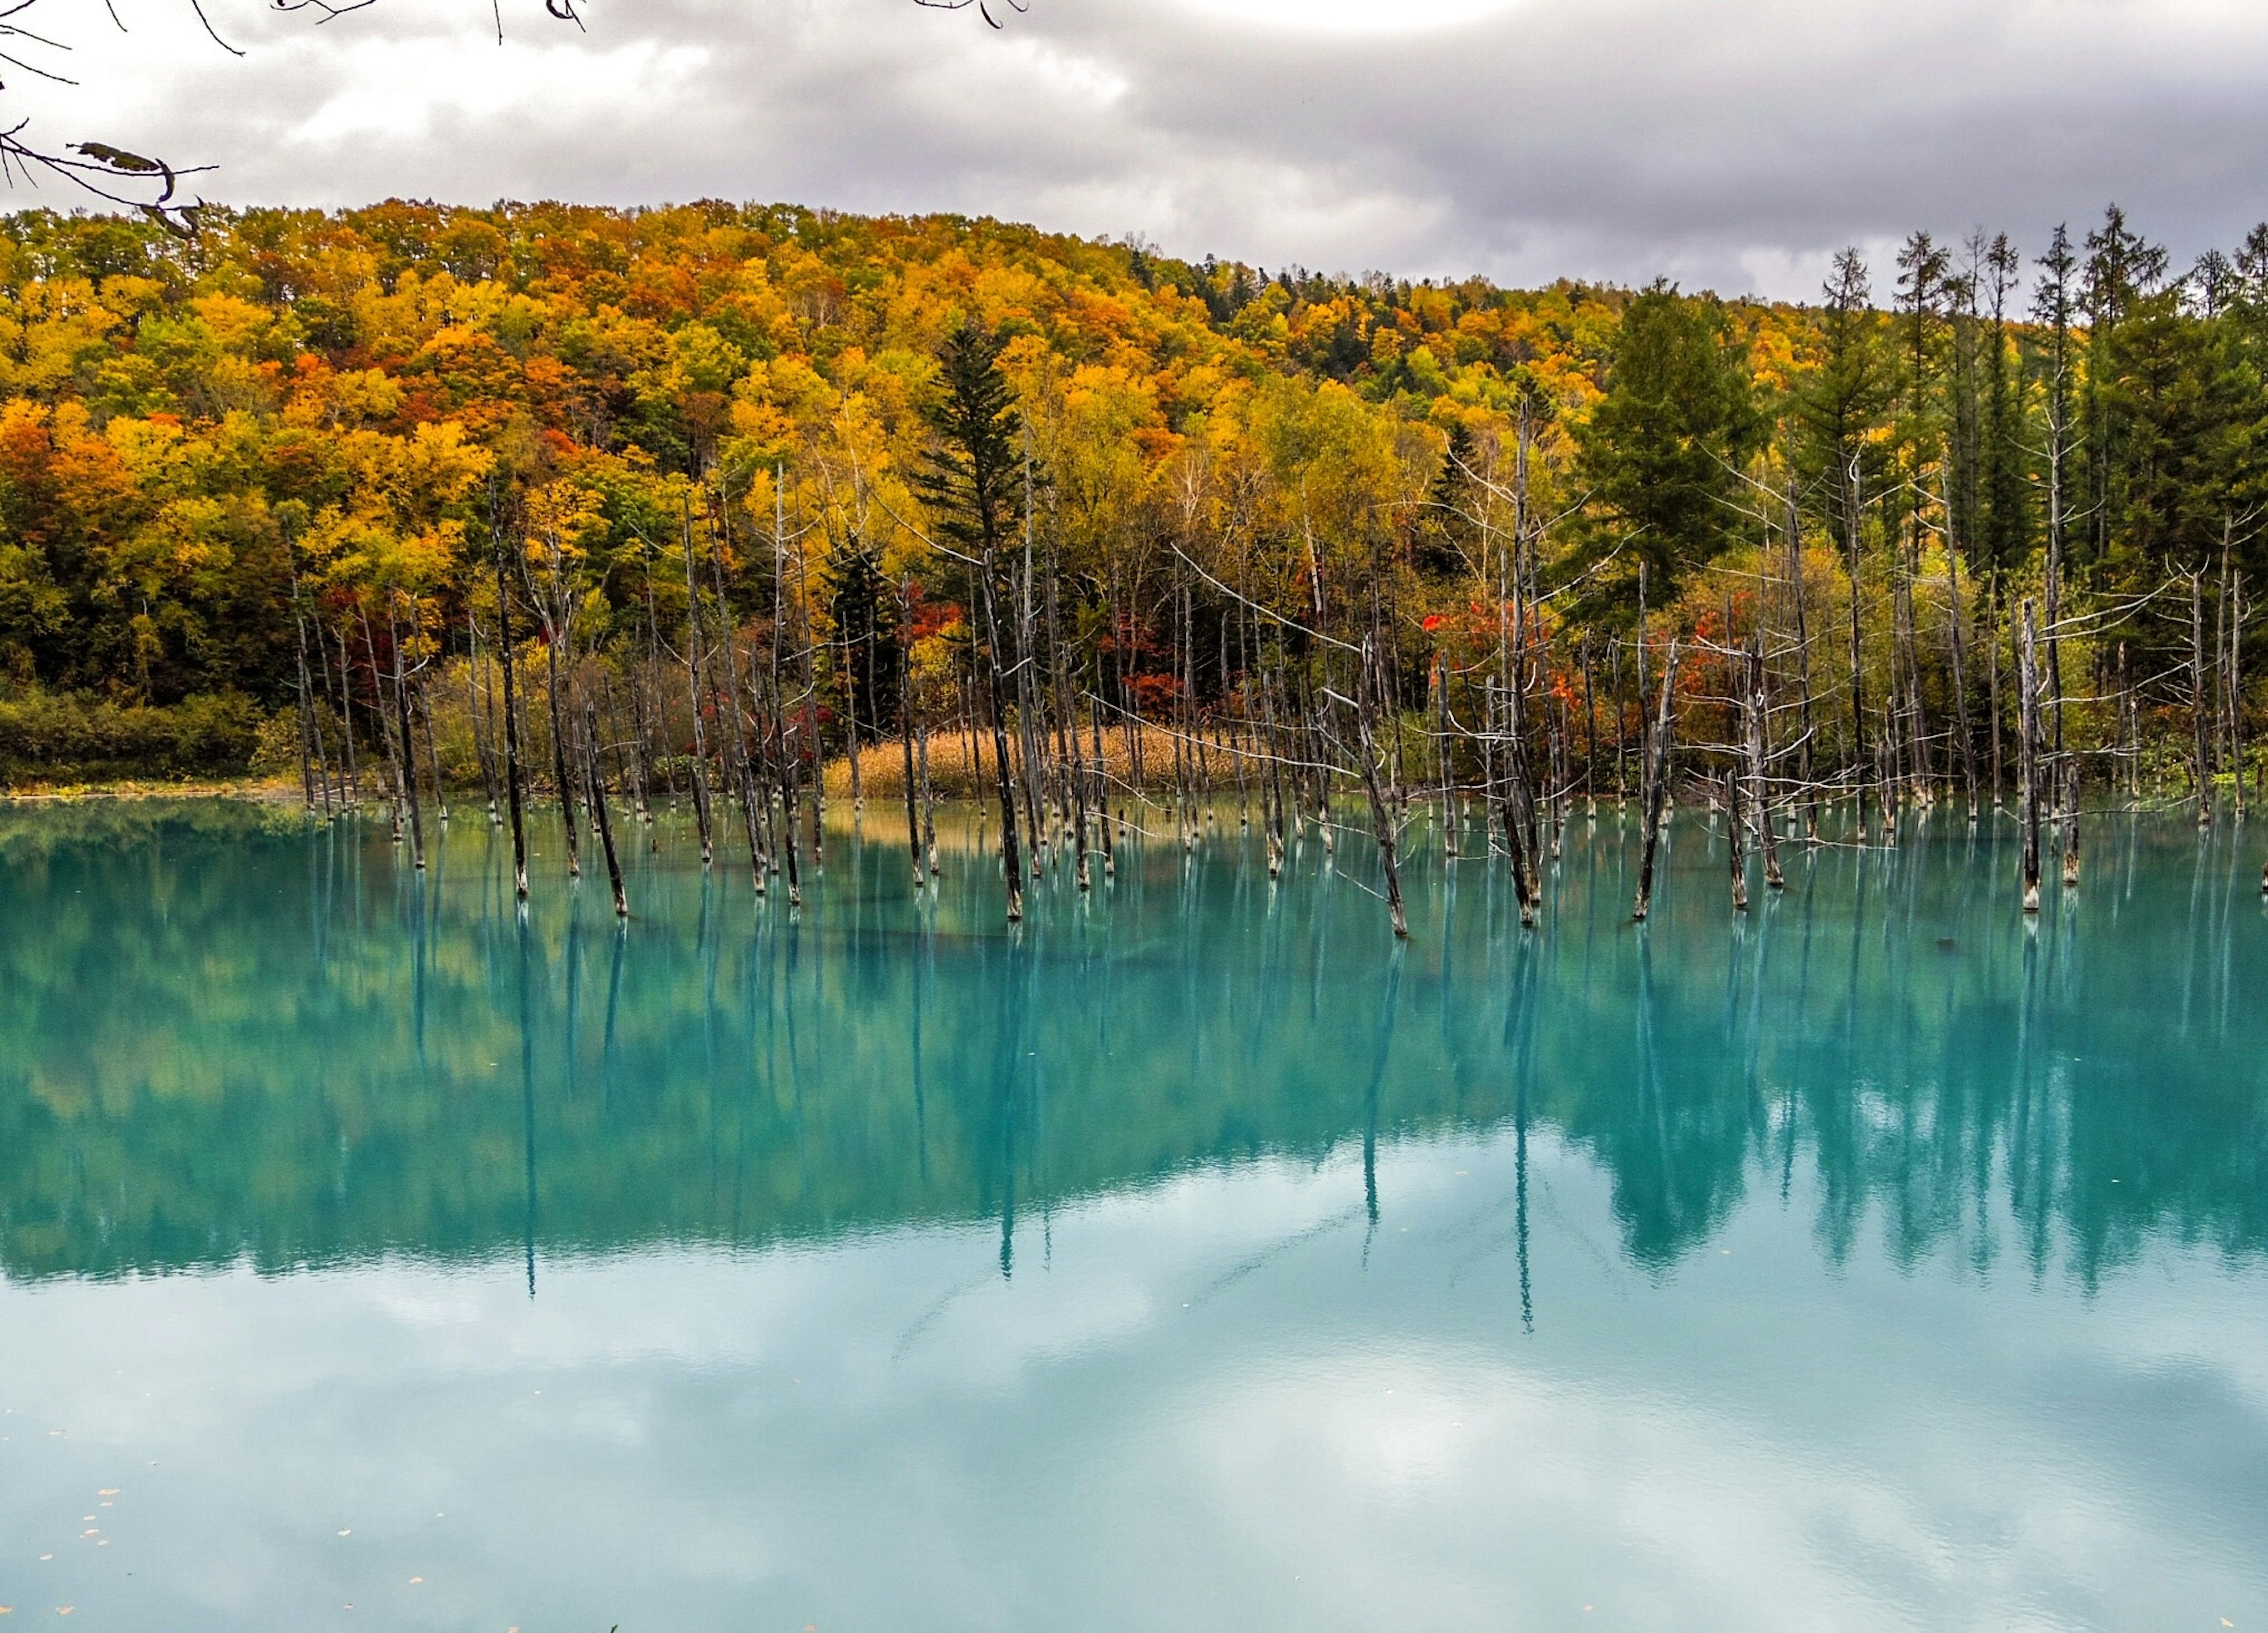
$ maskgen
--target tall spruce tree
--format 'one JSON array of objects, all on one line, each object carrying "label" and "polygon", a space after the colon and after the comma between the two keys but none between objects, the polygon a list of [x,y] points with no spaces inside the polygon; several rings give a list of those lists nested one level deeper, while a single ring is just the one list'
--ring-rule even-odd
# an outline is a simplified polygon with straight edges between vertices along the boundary
[{"label": "tall spruce tree", "polygon": [[2089,524],[2086,533],[2090,561],[2107,557],[2126,502],[2127,449],[2117,404],[2103,389],[2118,371],[2119,331],[2138,301],[2162,288],[2169,263],[2166,251],[2130,229],[2123,209],[2115,203],[2107,208],[2102,224],[2088,235],[2079,301],[2087,319],[2087,368],[2081,403],[2082,444]]},{"label": "tall spruce tree", "polygon": [[1795,387],[1792,402],[1795,432],[1791,455],[1800,477],[1827,492],[1831,526],[1839,547],[1857,536],[1868,497],[1882,488],[1883,454],[1874,434],[1883,423],[1897,392],[1896,374],[1883,356],[1880,321],[1873,305],[1871,279],[1866,262],[1854,247],[1836,255],[1818,314],[1819,363]]},{"label": "tall spruce tree", "polygon": [[1001,604],[1000,566],[1003,543],[1010,537],[1021,476],[1014,394],[998,364],[1003,342],[997,333],[965,316],[950,329],[939,357],[939,386],[924,410],[935,439],[926,466],[916,474],[917,489],[936,517],[939,532],[968,569],[977,607],[1001,829],[1001,852],[1010,921],[1022,916],[1022,864],[1017,831],[1014,785],[1009,762],[1005,672],[1016,662]]},{"label": "tall spruce tree", "polygon": [[1991,324],[1984,342],[1985,389],[1980,449],[1981,517],[1977,554],[1972,557],[1972,567],[2005,570],[2014,567],[2029,550],[2031,517],[2021,442],[2022,403],[2020,378],[2011,370],[2008,301],[2019,281],[2021,260],[2007,234],[1996,234],[1985,250],[1981,269]]},{"label": "tall spruce tree", "polygon": [[1591,490],[1600,539],[1633,563],[1644,561],[1659,600],[1667,601],[1683,573],[1720,555],[1738,533],[1740,466],[1756,445],[1764,424],[1756,408],[1744,347],[1733,335],[1722,308],[1712,298],[1684,298],[1665,282],[1658,282],[1633,299],[1624,316],[1605,395],[1577,434],[1580,479]]}]

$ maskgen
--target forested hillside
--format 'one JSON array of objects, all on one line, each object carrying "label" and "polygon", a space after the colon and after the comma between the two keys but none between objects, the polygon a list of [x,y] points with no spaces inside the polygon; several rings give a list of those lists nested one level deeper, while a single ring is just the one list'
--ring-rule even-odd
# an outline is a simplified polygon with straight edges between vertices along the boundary
[{"label": "forested hillside", "polygon": [[[714,741],[778,678],[773,761],[839,754],[850,739],[983,717],[978,651],[1013,647],[1009,715],[1059,712],[1053,728],[1131,714],[1220,736],[1268,719],[1321,721],[1332,650],[1379,645],[1376,703],[1419,735],[1389,756],[1395,783],[1493,774],[1454,747],[1501,714],[1560,788],[1624,779],[1653,642],[1696,641],[1676,700],[1693,739],[1732,744],[1753,647],[1765,757],[1808,782],[1997,790],[2016,774],[2021,601],[2036,602],[2043,750],[2110,783],[2227,770],[2247,729],[2241,634],[2259,570],[2268,356],[2268,234],[2181,276],[2115,211],[2073,242],[1911,241],[1878,276],[1847,254],[1812,307],[1560,284],[1540,291],[1271,272],[955,217],[858,218],[788,207],[453,209],[396,202],[351,212],[217,211],[188,241],[134,219],[16,215],[0,239],[0,776],[299,767],[330,788],[425,743],[431,781],[497,781],[498,644],[510,619],[533,778],[582,779],[551,739],[587,703],[623,783],[670,780],[705,756],[729,783],[759,751]],[[992,379],[993,491],[975,510],[951,404]],[[999,622],[986,626],[974,540],[996,533]]]}]

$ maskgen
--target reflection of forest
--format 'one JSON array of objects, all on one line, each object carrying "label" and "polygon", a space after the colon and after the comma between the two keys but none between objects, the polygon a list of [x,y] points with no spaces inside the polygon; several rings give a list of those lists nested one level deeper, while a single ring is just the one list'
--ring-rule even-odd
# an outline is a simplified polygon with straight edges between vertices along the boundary
[{"label": "reflection of forest", "polygon": [[246,1260],[274,1271],[389,1252],[431,1257],[608,1249],[661,1241],[755,1244],[922,1221],[1003,1216],[1194,1165],[1458,1128],[1551,1127],[1611,1173],[1626,1254],[1656,1266],[1693,1249],[1748,1195],[1813,1170],[1822,1252],[1839,1259],[1874,1232],[1901,1261],[1936,1250],[2095,1277],[2161,1233],[2249,1255],[2268,1246],[2268,1096],[2262,1081],[2262,922],[2235,838],[2197,840],[2180,824],[2105,826],[2080,909],[2021,926],[1998,856],[1953,825],[1892,853],[1831,850],[1791,866],[1791,890],[1736,926],[1699,824],[1683,828],[1655,922],[1634,930],[1615,822],[1572,830],[1547,930],[1524,936],[1470,863],[1450,899],[1430,859],[1413,868],[1418,939],[1392,973],[1375,901],[1305,859],[1278,892],[1230,841],[1184,872],[1179,850],[1154,851],[1088,914],[1048,894],[1020,943],[998,934],[986,864],[969,857],[925,924],[909,908],[898,848],[835,842],[828,875],[796,929],[723,868],[708,893],[679,856],[641,859],[640,918],[618,939],[600,886],[570,915],[560,886],[541,882],[524,933],[501,893],[485,824],[464,820],[427,886],[399,876],[381,829],[308,836],[291,816],[215,804],[15,813],[1,827],[0,1262],[14,1278],[178,1269]]}]

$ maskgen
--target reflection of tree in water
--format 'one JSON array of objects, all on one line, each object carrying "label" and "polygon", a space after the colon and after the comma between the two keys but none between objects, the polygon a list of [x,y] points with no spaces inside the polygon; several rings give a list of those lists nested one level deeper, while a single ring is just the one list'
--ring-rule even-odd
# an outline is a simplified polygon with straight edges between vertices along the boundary
[{"label": "reflection of tree in water", "polygon": [[2246,872],[2238,837],[2139,831],[2080,908],[2028,931],[2010,912],[1989,839],[1966,868],[1955,843],[1820,852],[1738,932],[1727,926],[1701,828],[1681,828],[1656,916],[1634,929],[1613,823],[1570,844],[1551,924],[1524,936],[1485,889],[1469,891],[1392,967],[1354,879],[1322,877],[1312,852],[1275,889],[1231,848],[1152,853],[1084,910],[1042,890],[1020,940],[997,932],[981,865],[949,866],[943,900],[916,913],[896,870],[845,846],[799,922],[680,866],[641,882],[645,913],[619,938],[599,895],[585,923],[541,901],[523,931],[486,828],[462,821],[420,886],[374,837],[303,832],[297,819],[204,805],[28,813],[0,828],[0,1262],[16,1277],[252,1263],[274,1270],[386,1253],[444,1257],[601,1251],[658,1241],[754,1244],[926,1221],[996,1219],[1004,1274],[1057,1202],[1270,1151],[1310,1159],[1425,1134],[1500,1128],[1525,1172],[1535,1139],[1555,1134],[1609,1174],[1624,1253],[1653,1271],[1674,1266],[1752,1199],[1807,1207],[1830,1262],[1878,1239],[1893,1261],[2096,1279],[2161,1239],[2250,1256],[2268,1244],[2268,1137]]}]

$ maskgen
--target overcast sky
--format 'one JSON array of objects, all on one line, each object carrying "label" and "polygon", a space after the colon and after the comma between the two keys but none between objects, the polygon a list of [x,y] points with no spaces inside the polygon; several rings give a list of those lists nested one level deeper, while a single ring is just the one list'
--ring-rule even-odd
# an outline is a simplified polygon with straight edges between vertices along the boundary
[{"label": "overcast sky", "polygon": [[1857,241],[1877,256],[1917,225],[1955,239],[1979,224],[2009,230],[2031,252],[2058,218],[2084,225],[2112,198],[2183,262],[2268,214],[2268,10],[2253,0],[1041,0],[996,33],[975,11],[924,10],[910,0],[590,0],[585,33],[547,18],[536,0],[503,0],[503,46],[487,0],[384,0],[323,25],[247,0],[205,0],[239,60],[202,38],[184,0],[114,0],[131,32],[115,35],[94,0],[43,0],[36,25],[69,40],[77,92],[8,90],[49,141],[90,136],[219,168],[200,184],[217,201],[342,205],[400,195],[482,203],[504,196],[632,204],[719,196],[880,211],[962,210],[1096,235],[1141,234],[1173,254],[1412,276],[1479,273],[1521,284],[1569,276],[1809,298],[1833,249]]}]

